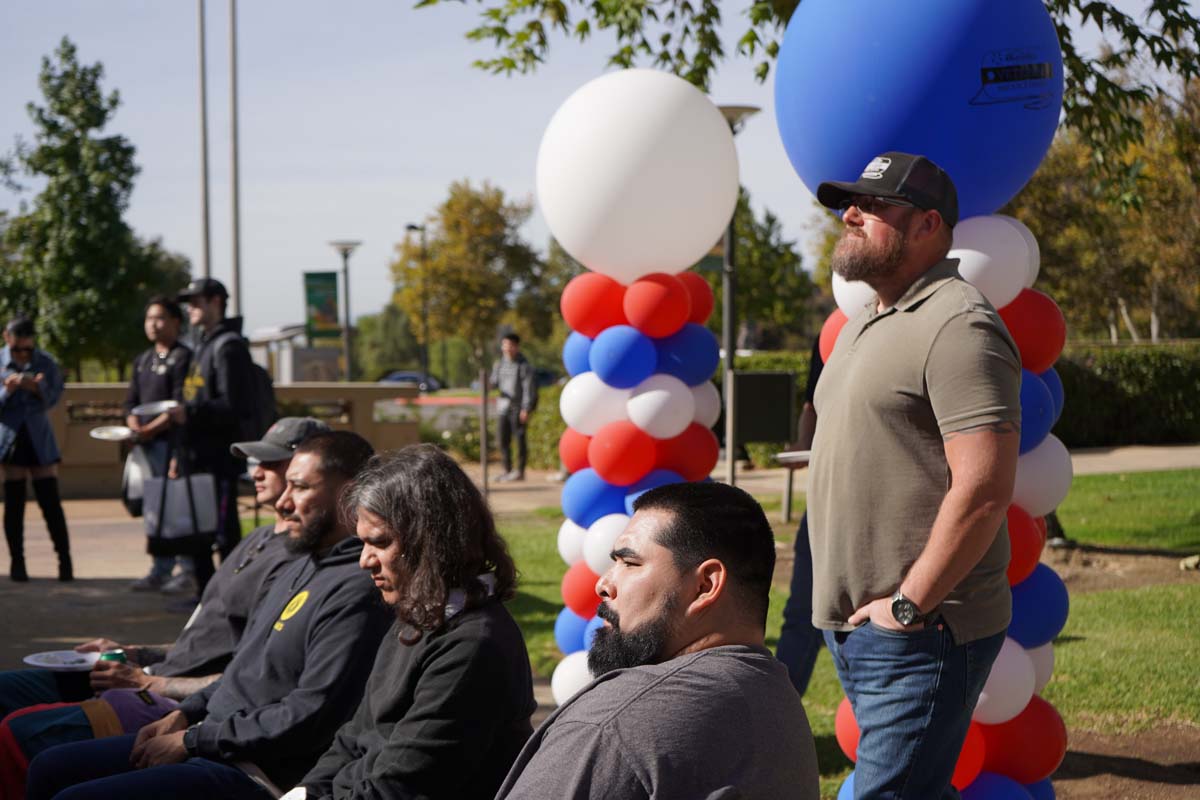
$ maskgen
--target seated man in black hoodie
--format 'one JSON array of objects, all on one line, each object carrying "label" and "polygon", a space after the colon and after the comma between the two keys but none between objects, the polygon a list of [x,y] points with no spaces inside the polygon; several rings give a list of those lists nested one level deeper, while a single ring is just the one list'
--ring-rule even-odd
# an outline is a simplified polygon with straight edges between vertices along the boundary
[{"label": "seated man in black hoodie", "polygon": [[353,719],[341,728],[328,751],[286,798],[378,800],[382,798],[492,798],[531,731],[530,716],[535,708],[529,662],[522,635],[503,603],[513,596],[516,578],[514,564],[496,530],[485,500],[459,466],[440,449],[424,444],[374,458],[343,503],[364,543],[361,565],[368,570],[396,618],[380,648],[362,700]]},{"label": "seated man in black hoodie", "polygon": [[371,446],[357,434],[339,431],[313,435],[297,448],[287,472],[287,487],[276,505],[288,528],[287,546],[304,555],[284,567],[256,607],[234,657],[220,680],[185,700],[179,709],[133,735],[49,748],[30,763],[27,798],[47,798],[169,797],[208,800],[218,797],[262,800],[297,782],[327,748],[339,726],[348,719],[359,699],[379,642],[391,621],[368,576],[357,567],[362,544],[337,514],[337,498],[371,457]]}]

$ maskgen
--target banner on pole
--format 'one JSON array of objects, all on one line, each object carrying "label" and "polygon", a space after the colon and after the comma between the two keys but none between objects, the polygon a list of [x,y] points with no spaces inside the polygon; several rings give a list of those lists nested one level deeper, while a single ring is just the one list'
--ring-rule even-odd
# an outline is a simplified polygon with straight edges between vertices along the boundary
[{"label": "banner on pole", "polygon": [[306,308],[305,318],[307,335],[310,339],[327,338],[335,338],[341,335],[341,327],[338,320],[338,299],[337,272],[304,272],[304,292]]}]

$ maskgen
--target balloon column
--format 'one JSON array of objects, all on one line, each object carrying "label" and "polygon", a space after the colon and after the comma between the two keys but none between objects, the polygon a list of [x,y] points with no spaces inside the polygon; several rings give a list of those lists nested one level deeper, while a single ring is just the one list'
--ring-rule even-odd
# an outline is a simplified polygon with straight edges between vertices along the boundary
[{"label": "balloon column", "polygon": [[[959,271],[997,307],[1019,350],[1023,367],[1020,453],[1014,500],[1007,513],[1012,555],[1007,577],[1013,591],[1013,618],[1006,641],[984,688],[952,781],[968,799],[1054,797],[1048,779],[1066,754],[1066,729],[1056,710],[1038,696],[1053,671],[1052,641],[1066,623],[1069,599],[1061,578],[1038,560],[1045,543],[1044,515],[1054,510],[1069,491],[1073,471],[1067,449],[1049,432],[1063,410],[1062,386],[1053,368],[1065,342],[1064,318],[1052,298],[1032,288],[1039,272],[1039,246],[1029,230],[1017,220],[993,213],[1019,191],[1043,159],[1057,125],[1064,90],[1061,52],[1053,24],[1041,0],[922,0],[872,6],[869,27],[864,25],[861,4],[839,0],[807,0],[792,15],[778,59],[775,94],[779,130],[792,165],[812,192],[823,180],[854,180],[873,156],[891,149],[924,154],[948,170],[958,189],[961,215],[950,256],[959,259]],[[874,301],[873,289],[833,276],[833,292],[838,305],[820,334],[820,352],[827,359],[844,323]],[[862,75],[851,68],[841,80],[829,81],[828,65],[845,63],[845,55],[869,44],[872,63],[880,67]],[[858,732],[847,700],[836,719],[837,738],[848,758],[855,759]],[[853,794],[853,772],[842,792]]]},{"label": "balloon column", "polygon": [[554,697],[561,704],[590,680],[585,652],[601,622],[595,615],[600,601],[594,587],[608,566],[613,543],[628,521],[633,500],[646,490],[666,483],[705,480],[717,462],[718,442],[710,429],[720,415],[720,398],[711,380],[719,359],[717,340],[704,326],[713,308],[713,294],[705,279],[685,270],[703,257],[728,224],[738,196],[738,166],[732,135],[721,114],[699,90],[676,76],[649,70],[626,70],[593,80],[568,97],[549,123],[537,157],[537,194],[540,208],[555,239],[588,270],[566,285],[560,310],[571,330],[562,352],[569,379],[560,398],[560,411],[568,426],[558,445],[563,465],[571,473],[561,494],[565,519],[558,533],[558,550],[567,567],[562,583],[563,606],[555,625],[555,641],[565,656],[551,678]]}]

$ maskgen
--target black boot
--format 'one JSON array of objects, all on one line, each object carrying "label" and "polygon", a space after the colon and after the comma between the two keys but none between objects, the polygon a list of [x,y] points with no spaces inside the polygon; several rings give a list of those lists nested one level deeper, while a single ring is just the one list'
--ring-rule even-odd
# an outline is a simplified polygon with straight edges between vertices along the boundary
[{"label": "black boot", "polygon": [[57,477],[47,477],[33,480],[34,495],[39,505],[59,561],[59,581],[70,581],[74,579],[70,550],[68,530],[59,494]]},{"label": "black boot", "polygon": [[23,527],[26,498],[26,483],[23,478],[19,480],[4,480],[4,523],[5,535],[11,558],[10,578],[14,581],[24,582],[28,580],[23,551]]}]

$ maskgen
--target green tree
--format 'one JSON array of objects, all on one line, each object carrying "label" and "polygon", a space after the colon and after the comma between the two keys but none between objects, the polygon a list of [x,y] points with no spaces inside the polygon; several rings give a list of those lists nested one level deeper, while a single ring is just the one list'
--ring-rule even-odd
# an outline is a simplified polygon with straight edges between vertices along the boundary
[{"label": "green tree", "polygon": [[397,247],[397,257],[391,267],[397,287],[397,303],[408,317],[416,340],[423,341],[423,318],[427,321],[429,341],[458,336],[467,342],[477,368],[490,364],[501,324],[513,320],[512,312],[521,311],[521,322],[532,336],[549,335],[558,305],[546,307],[547,284],[539,256],[518,232],[531,213],[530,203],[507,201],[502,190],[485,182],[478,190],[467,181],[453,182],[447,199],[426,223],[426,246],[424,254],[419,240],[410,233]]},{"label": "green tree", "polygon": [[[1200,74],[1200,56],[1197,52],[1200,22],[1185,0],[1146,0],[1141,22],[1105,0],[1043,0],[1056,26],[1063,54],[1066,85],[1064,100],[1065,121],[1095,153],[1122,149],[1142,136],[1138,105],[1161,92],[1151,79],[1125,83],[1111,80],[1112,73],[1143,62],[1187,80]],[[554,34],[585,40],[596,30],[610,32],[615,40],[609,63],[626,68],[643,61],[677,74],[706,90],[731,44],[720,37],[721,9],[718,0],[663,0],[653,3],[642,0],[481,0],[481,22],[466,34],[470,40],[492,43],[499,53],[474,62],[480,68],[503,74],[531,72],[547,60]],[[758,80],[765,80],[778,50],[784,28],[801,0],[743,0],[736,12],[748,20],[745,31],[732,46],[738,54],[755,59]],[[1107,189],[1117,197],[1137,199],[1135,174],[1101,158],[1087,166],[1105,179]],[[1079,53],[1074,42],[1072,23],[1094,24],[1114,42],[1112,48],[1094,57]],[[419,0],[418,7],[434,5],[444,0]]]},{"label": "green tree", "polygon": [[355,350],[355,366],[359,374],[355,379],[377,380],[393,370],[417,367],[420,360],[420,345],[411,330],[410,320],[400,307],[392,301],[378,313],[359,317],[356,323],[354,342]]},{"label": "green tree", "polygon": [[153,283],[153,264],[160,260],[161,248],[152,253],[138,243],[123,218],[135,178],[134,148],[122,135],[100,136],[120,104],[117,91],[105,95],[101,89],[102,65],[80,65],[75,46],[65,37],[51,58],[43,58],[39,83],[46,105],[28,104],[27,109],[37,128],[33,147],[20,143],[10,161],[24,173],[45,180],[44,189],[7,225],[5,240],[16,256],[0,281],[0,305],[5,313],[23,311],[37,318],[42,344],[79,376],[83,360],[91,357],[112,362],[128,355],[122,329],[140,315],[145,288]]}]

